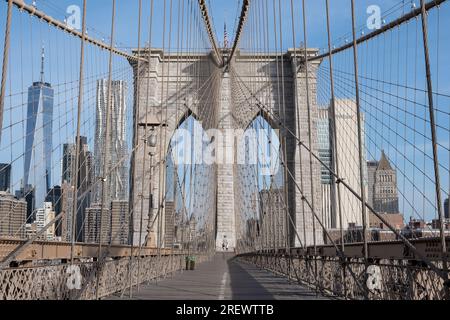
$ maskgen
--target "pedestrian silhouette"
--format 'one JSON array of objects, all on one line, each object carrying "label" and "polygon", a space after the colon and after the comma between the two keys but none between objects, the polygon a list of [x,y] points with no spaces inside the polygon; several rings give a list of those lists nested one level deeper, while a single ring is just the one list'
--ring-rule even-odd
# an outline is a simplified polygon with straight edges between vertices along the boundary
[{"label": "pedestrian silhouette", "polygon": [[228,251],[228,242],[226,238],[226,237],[225,235],[222,243],[222,248],[224,252],[225,250]]}]

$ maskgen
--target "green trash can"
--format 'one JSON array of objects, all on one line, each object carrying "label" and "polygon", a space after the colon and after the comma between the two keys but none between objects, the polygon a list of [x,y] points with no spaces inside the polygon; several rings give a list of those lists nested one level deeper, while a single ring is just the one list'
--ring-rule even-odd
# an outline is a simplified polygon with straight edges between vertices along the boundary
[{"label": "green trash can", "polygon": [[194,270],[195,268],[195,257],[193,256],[187,256],[185,262],[186,260],[186,270]]}]

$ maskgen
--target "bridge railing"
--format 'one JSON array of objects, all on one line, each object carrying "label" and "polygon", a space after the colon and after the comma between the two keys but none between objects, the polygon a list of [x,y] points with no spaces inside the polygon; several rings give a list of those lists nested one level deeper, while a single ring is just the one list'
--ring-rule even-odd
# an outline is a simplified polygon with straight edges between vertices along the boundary
[{"label": "bridge railing", "polygon": [[[143,283],[164,278],[185,268],[185,253],[179,253],[136,257],[130,262],[129,256],[116,259],[108,259],[98,262],[81,262],[73,264],[60,264],[51,266],[16,268],[5,269],[0,271],[0,300],[60,300],[75,299],[88,300],[107,297],[116,293],[128,295],[131,286],[135,287]],[[196,258],[197,263],[201,263],[208,259],[208,255],[198,254]]]},{"label": "bridge railing", "polygon": [[[382,300],[439,300],[448,299],[449,283],[445,283],[442,276],[429,268],[420,261],[412,259],[369,259],[369,265],[365,264],[365,259],[348,257],[344,258],[316,255],[306,255],[290,253],[277,253],[268,251],[243,254],[239,258],[240,260],[281,275],[312,288],[319,294],[346,299],[357,300],[361,299]],[[442,272],[444,272],[442,262],[437,264]]]},{"label": "bridge railing", "polygon": [[[448,87],[443,86],[449,79],[440,71],[444,65],[445,29],[448,24],[449,2],[445,0],[406,2],[399,1],[390,9],[371,6],[367,12],[373,9],[379,13],[379,25],[360,24],[362,2],[353,0],[340,3],[326,0],[312,4],[305,0],[290,4],[252,2],[248,11],[244,4],[245,27],[239,44],[240,52],[230,67],[237,90],[237,116],[249,109],[268,120],[258,125],[262,128],[271,127],[280,129],[280,138],[288,148],[279,147],[269,139],[271,154],[277,155],[283,171],[281,178],[261,179],[257,168],[253,174],[256,182],[249,186],[248,177],[241,174],[240,193],[250,189],[256,201],[248,201],[248,197],[240,197],[241,217],[240,249],[256,252],[243,257],[271,270],[292,276],[287,266],[295,265],[293,260],[313,261],[314,284],[320,289],[322,281],[334,283],[322,285],[332,292],[339,284],[331,269],[356,284],[347,296],[354,298],[395,298],[396,285],[412,277],[408,289],[398,293],[398,298],[443,298],[448,282],[448,215],[444,214],[445,200],[449,195],[449,136]],[[389,240],[400,241],[401,254],[372,257],[372,241]],[[376,294],[369,289],[372,273],[384,276]],[[416,238],[437,237],[437,241],[424,252]],[[308,283],[311,270],[299,264],[297,278]],[[305,253],[281,254],[276,249],[303,246]],[[286,43],[284,23],[289,15],[292,39]],[[335,32],[345,25],[353,31],[336,40]],[[315,36],[320,28],[327,39],[321,48],[311,49],[322,41]],[[347,13],[343,20],[332,15],[338,8]],[[350,261],[350,267],[338,267],[336,261]],[[390,243],[381,248],[398,247],[398,243]],[[359,251],[355,254],[354,242],[364,242],[356,247]],[[312,18],[314,12],[322,12],[322,16]],[[334,252],[330,256],[321,250]],[[323,242],[332,246],[324,248]]]},{"label": "bridge railing", "polygon": [[[196,257],[206,256],[214,243],[212,236],[213,202],[183,201],[181,209],[174,204],[182,190],[197,192],[201,181],[192,181],[197,171],[175,188],[169,172],[169,153],[166,149],[170,136],[168,107],[174,105],[180,114],[186,112],[186,99],[182,92],[187,91],[191,100],[196,104],[205,90],[199,60],[209,60],[210,49],[218,50],[212,31],[212,24],[204,1],[137,1],[130,4],[114,0],[92,4],[96,9],[88,9],[87,0],[81,1],[82,6],[70,5],[66,12],[57,1],[36,1],[9,0],[1,2],[0,21],[1,44],[3,57],[0,102],[0,175],[8,177],[0,193],[0,299],[99,298],[148,279],[160,277],[181,268],[185,253],[174,253],[177,248],[204,251]],[[137,39],[127,36],[124,44],[117,29],[123,18]],[[89,13],[100,9],[109,17],[108,22],[100,25]],[[83,293],[67,288],[67,279],[77,280],[81,274]],[[121,12],[123,8],[135,15],[135,30]],[[106,34],[96,28],[111,28]],[[126,268],[136,279],[123,273]],[[157,121],[149,115],[159,114]],[[220,64],[220,56],[216,56],[216,64]],[[179,194],[170,195],[174,188]],[[174,78],[178,85],[171,86]]]}]

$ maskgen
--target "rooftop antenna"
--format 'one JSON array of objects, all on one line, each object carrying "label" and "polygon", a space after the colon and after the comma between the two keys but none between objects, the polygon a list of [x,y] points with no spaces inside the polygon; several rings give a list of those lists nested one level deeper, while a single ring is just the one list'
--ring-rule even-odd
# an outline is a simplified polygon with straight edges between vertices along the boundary
[{"label": "rooftop antenna", "polygon": [[45,55],[45,49],[43,44],[42,48],[41,61],[41,71],[40,76],[41,74],[41,80],[40,78],[41,83],[44,83],[44,71]]}]

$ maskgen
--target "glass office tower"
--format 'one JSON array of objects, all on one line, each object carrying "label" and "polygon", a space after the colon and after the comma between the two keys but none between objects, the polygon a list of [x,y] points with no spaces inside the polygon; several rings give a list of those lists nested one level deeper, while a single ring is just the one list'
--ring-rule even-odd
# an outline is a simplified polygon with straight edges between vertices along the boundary
[{"label": "glass office tower", "polygon": [[[111,95],[110,132],[109,142],[106,146],[109,159],[109,168],[116,168],[111,174],[107,181],[106,187],[107,193],[107,204],[112,200],[128,200],[128,161],[122,159],[127,159],[128,154],[126,121],[127,113],[126,97],[127,85],[125,81],[112,81],[111,86]],[[97,177],[103,177],[105,173],[103,171],[103,157],[107,141],[106,136],[106,115],[108,100],[108,80],[100,79],[97,83],[96,123],[95,136],[95,149],[94,153],[95,163],[95,173]],[[94,202],[100,203],[102,201],[101,196],[101,187],[100,184],[96,191]]]},{"label": "glass office tower", "polygon": [[34,82],[28,91],[28,102],[25,144],[24,179],[24,184],[25,188],[29,187],[34,188],[35,198],[33,210],[39,208],[43,208],[46,196],[52,185],[51,173],[52,161],[52,127],[53,109],[54,91],[49,83],[44,82],[44,49],[42,55],[41,78],[39,82]]}]

